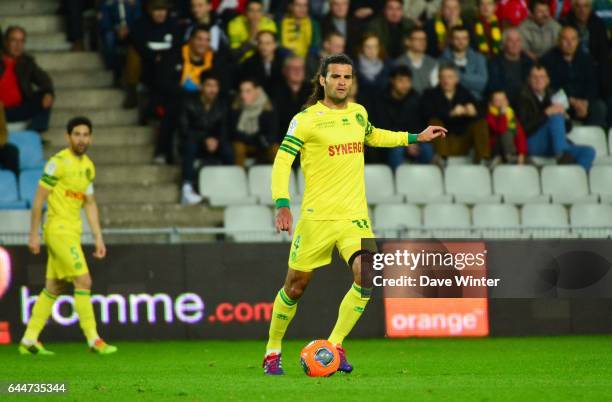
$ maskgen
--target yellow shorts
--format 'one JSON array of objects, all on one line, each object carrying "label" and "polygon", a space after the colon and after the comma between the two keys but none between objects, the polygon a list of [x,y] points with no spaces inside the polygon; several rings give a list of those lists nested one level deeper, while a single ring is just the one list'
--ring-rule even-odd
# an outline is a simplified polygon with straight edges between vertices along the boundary
[{"label": "yellow shorts", "polygon": [[50,279],[71,280],[76,277],[80,276],[89,272],[86,260],[82,251],[80,235],[75,232],[66,231],[46,230],[44,233],[44,239],[47,246],[48,254],[46,277]]},{"label": "yellow shorts", "polygon": [[288,264],[291,269],[308,272],[330,263],[334,246],[338,249],[341,256],[347,263],[353,254],[362,249],[362,238],[375,238],[369,219],[345,220],[311,220],[299,219],[293,235]]}]

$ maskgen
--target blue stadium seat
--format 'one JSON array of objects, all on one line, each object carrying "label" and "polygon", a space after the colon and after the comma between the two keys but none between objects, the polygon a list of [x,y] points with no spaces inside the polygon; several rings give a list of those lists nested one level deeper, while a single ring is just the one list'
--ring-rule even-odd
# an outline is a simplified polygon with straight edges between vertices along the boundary
[{"label": "blue stadium seat", "polygon": [[17,181],[14,174],[10,171],[4,170],[0,170],[0,209],[20,209],[27,208],[26,202],[19,200],[19,196],[17,184]]},{"label": "blue stadium seat", "polygon": [[22,131],[18,132],[10,132],[8,141],[16,146],[19,150],[19,155],[20,169],[23,170],[43,168],[45,162],[43,154],[42,142],[38,133],[31,131]]},{"label": "blue stadium seat", "polygon": [[29,169],[21,172],[19,178],[19,191],[21,200],[27,202],[29,208],[32,206],[33,201],[42,171],[41,169]]}]

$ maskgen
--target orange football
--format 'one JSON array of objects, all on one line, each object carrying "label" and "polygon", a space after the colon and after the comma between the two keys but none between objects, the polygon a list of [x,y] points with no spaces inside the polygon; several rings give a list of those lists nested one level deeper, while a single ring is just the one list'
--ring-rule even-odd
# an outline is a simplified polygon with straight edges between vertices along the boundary
[{"label": "orange football", "polygon": [[301,364],[306,374],[312,377],[324,377],[333,375],[339,367],[340,359],[338,352],[334,345],[330,342],[326,340],[314,340],[307,344],[301,351]]}]

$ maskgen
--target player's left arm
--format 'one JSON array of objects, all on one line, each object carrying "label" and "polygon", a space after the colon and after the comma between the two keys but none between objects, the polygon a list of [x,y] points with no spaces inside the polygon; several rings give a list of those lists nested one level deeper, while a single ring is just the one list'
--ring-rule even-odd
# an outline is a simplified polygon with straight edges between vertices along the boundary
[{"label": "player's left arm", "polygon": [[366,145],[374,147],[392,147],[405,146],[418,143],[430,142],[439,137],[445,138],[447,130],[443,127],[439,126],[428,126],[426,129],[419,133],[412,133],[401,131],[392,131],[373,127],[369,122],[366,128],[365,143]]},{"label": "player's left arm", "polygon": [[95,240],[95,250],[93,254],[94,258],[103,259],[106,255],[106,249],[102,234],[99,218],[99,213],[96,201],[93,192],[93,183],[89,187],[85,197],[84,210]]},{"label": "player's left arm", "polygon": [[[440,126],[429,126],[420,133],[412,133],[405,131],[393,131],[377,128],[372,125],[366,117],[365,122],[365,144],[374,147],[392,147],[405,146],[418,143],[429,142],[439,137],[445,137],[447,130]],[[366,113],[364,108],[362,112]]]}]

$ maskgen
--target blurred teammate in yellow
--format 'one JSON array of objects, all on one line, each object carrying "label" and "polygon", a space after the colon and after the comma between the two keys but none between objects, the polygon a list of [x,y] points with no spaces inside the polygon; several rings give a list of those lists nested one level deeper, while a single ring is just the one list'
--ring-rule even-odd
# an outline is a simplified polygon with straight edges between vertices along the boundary
[{"label": "blurred teammate in yellow", "polygon": [[93,163],[86,154],[88,148],[92,140],[92,123],[85,117],[75,117],[68,122],[66,137],[69,146],[52,157],[46,165],[33,202],[29,247],[33,255],[40,252],[40,230],[43,206],[47,200],[48,211],[43,233],[48,252],[45,287],[40,294],[32,310],[32,314],[19,347],[19,352],[24,355],[40,354],[45,355],[53,354],[38,341],[38,337],[51,313],[53,305],[58,295],[64,292],[70,283],[74,285],[74,306],[79,318],[80,324],[91,351],[100,354],[109,354],[117,351],[116,347],[107,344],[98,336],[93,308],[90,297],[92,281],[80,242],[82,224],[80,210],[84,209],[95,240],[95,248],[94,257],[100,259],[105,257],[106,249],[102,236],[97,206],[95,201],[93,183],[95,176],[95,169]]}]

